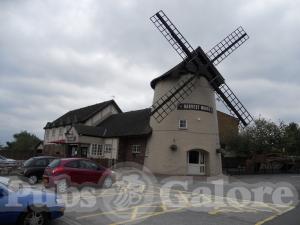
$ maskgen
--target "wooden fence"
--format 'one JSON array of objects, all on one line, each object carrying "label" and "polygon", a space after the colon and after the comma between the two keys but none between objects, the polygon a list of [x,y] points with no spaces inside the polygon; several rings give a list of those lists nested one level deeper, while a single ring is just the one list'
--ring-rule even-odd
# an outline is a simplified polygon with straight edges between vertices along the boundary
[{"label": "wooden fence", "polygon": [[250,163],[252,164],[247,163],[247,158],[235,157],[226,157],[222,159],[222,161],[223,173],[231,175],[253,174],[269,174],[290,173],[300,173],[300,159],[295,159],[295,160],[288,163],[283,163],[279,164],[275,162],[260,162]]}]

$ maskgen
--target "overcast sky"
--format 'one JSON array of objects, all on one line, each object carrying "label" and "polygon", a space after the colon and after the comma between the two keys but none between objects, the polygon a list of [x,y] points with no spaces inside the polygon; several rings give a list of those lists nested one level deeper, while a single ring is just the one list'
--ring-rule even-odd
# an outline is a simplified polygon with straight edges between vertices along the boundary
[{"label": "overcast sky", "polygon": [[220,64],[218,68],[230,86],[251,113],[256,117],[260,115],[277,121],[279,120],[300,122],[300,8],[299,1],[286,0],[276,1],[251,0],[247,1],[220,0],[170,0],[166,1],[102,0],[0,0],[0,143],[4,144],[13,134],[23,129],[43,137],[43,127],[47,121],[51,121],[69,110],[114,98],[123,111],[138,109],[151,106],[153,91],[150,87],[150,81],[180,62],[180,58],[152,24],[148,18],[162,8],[195,49],[199,45],[206,51],[241,24],[250,36],[248,41]]}]

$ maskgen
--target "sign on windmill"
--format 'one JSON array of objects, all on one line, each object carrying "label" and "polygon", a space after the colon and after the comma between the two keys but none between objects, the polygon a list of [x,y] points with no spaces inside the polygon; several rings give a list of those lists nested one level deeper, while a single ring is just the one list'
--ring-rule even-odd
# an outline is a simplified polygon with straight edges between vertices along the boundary
[{"label": "sign on windmill", "polygon": [[209,51],[205,53],[200,46],[195,51],[194,49],[165,14],[163,11],[159,11],[150,18],[153,23],[183,60],[184,67],[191,75],[182,79],[172,88],[153,103],[151,114],[159,124],[162,121],[184,101],[187,97],[193,93],[195,87],[196,81],[199,77],[205,77],[219,98],[224,104],[232,115],[235,115],[239,120],[243,126],[246,126],[254,120],[252,116],[225,82],[225,80],[215,66],[217,65],[229,55],[246,41],[249,37],[242,27],[239,27],[231,33]]}]

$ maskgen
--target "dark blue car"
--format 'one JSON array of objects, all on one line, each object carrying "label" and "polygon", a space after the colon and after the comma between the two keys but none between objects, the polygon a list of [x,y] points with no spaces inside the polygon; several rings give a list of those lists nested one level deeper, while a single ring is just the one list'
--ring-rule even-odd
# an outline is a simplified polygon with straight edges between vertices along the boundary
[{"label": "dark blue car", "polygon": [[4,224],[37,225],[44,225],[51,220],[63,216],[65,208],[64,205],[55,193],[47,192],[36,189],[30,188],[22,188],[11,185],[9,178],[0,177],[0,224]]}]

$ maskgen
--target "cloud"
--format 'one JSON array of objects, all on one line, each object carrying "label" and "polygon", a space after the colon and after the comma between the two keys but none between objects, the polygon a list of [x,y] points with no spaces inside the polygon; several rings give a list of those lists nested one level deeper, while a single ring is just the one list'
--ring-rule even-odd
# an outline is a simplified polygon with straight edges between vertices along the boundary
[{"label": "cloud", "polygon": [[50,0],[41,1],[33,0],[26,1],[14,0],[0,1],[0,143],[5,142],[13,133],[26,129],[42,137],[44,124],[69,110],[110,99],[114,97],[123,110],[131,110],[150,106],[153,92],[148,84],[153,78],[160,75],[178,63],[180,59],[151,23],[149,17],[162,8],[183,34],[195,48],[199,45],[207,51],[238,26],[242,25],[251,37],[246,43],[218,66],[219,70],[250,112],[256,115],[260,115],[276,120],[294,121],[298,122],[300,107],[297,103],[300,85],[299,66],[300,52],[297,44],[300,38],[300,33],[297,29],[300,25],[299,11],[300,5],[297,1],[278,1],[258,0],[240,1],[228,0],[224,1],[168,0],[163,1],[111,0],[98,1],[94,0],[77,1],[67,0],[54,1]]}]

